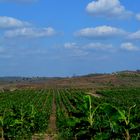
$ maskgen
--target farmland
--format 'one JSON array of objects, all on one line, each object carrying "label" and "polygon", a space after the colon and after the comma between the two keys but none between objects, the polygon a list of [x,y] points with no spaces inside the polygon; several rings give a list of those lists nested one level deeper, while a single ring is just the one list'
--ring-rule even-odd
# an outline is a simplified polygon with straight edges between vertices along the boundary
[{"label": "farmland", "polygon": [[[131,140],[129,139],[136,140],[140,139],[140,88],[118,88],[99,90],[94,91],[94,89],[84,88],[48,88],[44,89],[18,89],[14,91],[6,91],[0,93],[0,135],[1,139],[11,139],[15,140],[22,139],[47,139],[47,137],[51,137],[52,139],[69,140],[77,139],[80,140],[98,140],[102,139]],[[95,96],[95,94],[99,95],[101,96]]]}]

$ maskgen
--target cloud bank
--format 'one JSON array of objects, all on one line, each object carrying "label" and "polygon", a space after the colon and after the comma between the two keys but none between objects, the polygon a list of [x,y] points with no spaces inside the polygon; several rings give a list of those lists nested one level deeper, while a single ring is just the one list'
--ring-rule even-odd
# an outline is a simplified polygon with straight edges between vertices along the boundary
[{"label": "cloud bank", "polygon": [[31,28],[22,28],[13,30],[9,30],[5,32],[4,37],[9,38],[21,37],[32,38],[48,37],[50,37],[56,34],[56,32],[52,27],[44,28],[33,28],[29,27]]},{"label": "cloud bank", "polygon": [[91,27],[85,28],[80,30],[75,33],[76,36],[88,38],[97,39],[102,39],[112,37],[110,38],[124,35],[127,33],[122,29],[118,28],[104,25],[105,26]]}]

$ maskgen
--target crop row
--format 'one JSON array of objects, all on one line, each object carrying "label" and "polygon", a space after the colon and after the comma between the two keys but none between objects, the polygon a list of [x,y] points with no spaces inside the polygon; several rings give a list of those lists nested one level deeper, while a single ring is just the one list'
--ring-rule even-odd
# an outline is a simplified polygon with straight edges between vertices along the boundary
[{"label": "crop row", "polygon": [[2,137],[2,139],[16,139],[27,138],[32,137],[33,134],[45,132],[48,126],[48,122],[51,112],[53,95],[50,90],[36,90],[38,91],[30,90],[21,90],[23,91],[17,90],[19,91],[2,93],[0,96],[0,137]]},{"label": "crop row", "polygon": [[28,90],[19,90],[12,92],[8,92],[0,93],[0,136],[4,139],[14,139],[12,140],[21,139],[26,139],[37,133],[45,133],[48,127],[49,120],[52,109],[52,104],[54,99],[56,107],[56,124],[58,131],[61,140],[71,140],[75,139],[80,140],[82,139],[87,140],[111,139],[118,140],[136,140],[140,138],[140,89],[118,89],[97,91],[96,93],[102,95],[100,98],[95,98],[97,97],[87,95],[87,90],[79,89],[69,89],[62,89]]}]

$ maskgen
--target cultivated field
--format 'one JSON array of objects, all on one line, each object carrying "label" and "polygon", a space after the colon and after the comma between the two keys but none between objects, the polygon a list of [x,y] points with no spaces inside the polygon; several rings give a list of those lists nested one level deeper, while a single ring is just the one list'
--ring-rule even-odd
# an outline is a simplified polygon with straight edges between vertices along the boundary
[{"label": "cultivated field", "polygon": [[17,89],[14,91],[5,91],[0,93],[0,140],[18,140],[27,139],[38,140],[36,139],[43,140],[96,140],[136,140],[140,139],[140,88],[115,88],[103,90],[86,89],[72,88],[49,88],[45,89]]}]

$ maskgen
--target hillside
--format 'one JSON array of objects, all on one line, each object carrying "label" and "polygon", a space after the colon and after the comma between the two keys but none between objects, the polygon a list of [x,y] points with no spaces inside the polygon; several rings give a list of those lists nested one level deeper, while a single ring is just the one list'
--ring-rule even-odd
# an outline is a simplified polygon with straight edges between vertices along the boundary
[{"label": "hillside", "polygon": [[30,78],[26,77],[1,77],[0,80],[0,87],[3,88],[7,88],[11,87],[20,88],[30,87],[34,88],[57,87],[69,87],[88,88],[96,88],[121,87],[139,87],[140,85],[140,72],[138,71],[120,71],[122,72],[118,72],[110,74],[90,74],[81,76],[67,77],[64,78],[60,77],[54,77],[50,78],[46,77],[34,77]]}]

